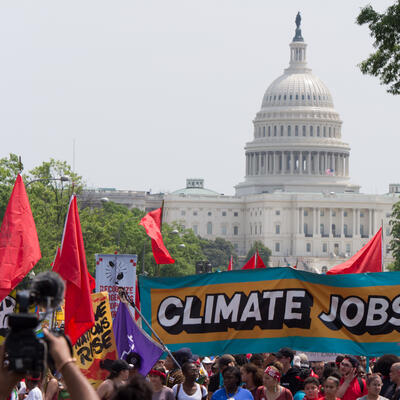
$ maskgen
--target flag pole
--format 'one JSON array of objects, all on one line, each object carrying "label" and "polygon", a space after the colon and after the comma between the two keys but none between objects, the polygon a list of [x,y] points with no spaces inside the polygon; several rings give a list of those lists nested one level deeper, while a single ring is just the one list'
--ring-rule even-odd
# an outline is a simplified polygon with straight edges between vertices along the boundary
[{"label": "flag pole", "polygon": [[383,223],[383,219],[381,219],[381,272],[384,272],[384,238]]},{"label": "flag pole", "polygon": [[125,302],[125,301],[129,303],[135,310],[139,315],[154,335],[158,341],[161,345],[164,351],[166,351],[171,358],[176,364],[180,369],[182,367],[181,366],[174,357],[170,351],[148,322],[144,317],[140,310],[139,310],[135,304],[129,297],[127,293],[125,288],[121,287],[118,288],[118,293],[121,300],[121,301]]}]

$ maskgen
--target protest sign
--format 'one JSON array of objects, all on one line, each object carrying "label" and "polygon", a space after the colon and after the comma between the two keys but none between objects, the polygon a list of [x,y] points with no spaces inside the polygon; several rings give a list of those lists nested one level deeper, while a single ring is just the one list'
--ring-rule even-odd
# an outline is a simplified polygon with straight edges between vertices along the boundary
[{"label": "protest sign", "polygon": [[79,338],[73,348],[74,356],[77,360],[77,364],[81,371],[95,388],[109,375],[109,371],[101,368],[101,364],[106,360],[114,360],[118,358],[117,351],[112,326],[112,321],[109,304],[108,296],[108,292],[99,292],[91,295],[94,314],[95,316],[95,325],[87,332]]},{"label": "protest sign", "polygon": [[13,290],[11,293],[0,302],[0,344],[4,343],[5,338],[7,335],[9,330],[8,323],[8,315],[14,312],[14,310],[16,303],[16,290]]},{"label": "protest sign", "polygon": [[142,312],[151,323],[152,327],[171,350],[189,346],[192,351],[201,355],[228,353],[242,353],[273,352],[284,346],[304,351],[345,353],[376,356],[388,353],[400,354],[399,338],[400,324],[400,297],[398,289],[400,282],[400,272],[355,274],[326,276],[287,268],[272,268],[246,271],[242,270],[175,278],[155,278],[141,277],[140,284]]},{"label": "protest sign", "polygon": [[124,288],[132,300],[135,301],[136,269],[137,259],[137,255],[131,254],[96,254],[96,292],[100,292],[105,291],[109,293],[110,308],[112,317],[114,319],[119,305],[118,288],[120,287]]}]

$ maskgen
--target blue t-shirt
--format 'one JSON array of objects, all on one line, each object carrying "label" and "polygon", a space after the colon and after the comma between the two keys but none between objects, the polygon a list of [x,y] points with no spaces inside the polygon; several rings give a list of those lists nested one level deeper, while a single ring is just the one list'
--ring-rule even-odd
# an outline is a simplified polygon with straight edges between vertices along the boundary
[{"label": "blue t-shirt", "polygon": [[294,395],[293,400],[303,400],[303,399],[305,396],[305,392],[302,390],[300,390]]},{"label": "blue t-shirt", "polygon": [[253,397],[250,391],[246,389],[239,387],[237,392],[235,394],[228,397],[227,393],[225,389],[225,388],[220,389],[213,393],[212,397],[210,398],[213,400],[225,400],[229,399],[242,400],[253,400]]}]

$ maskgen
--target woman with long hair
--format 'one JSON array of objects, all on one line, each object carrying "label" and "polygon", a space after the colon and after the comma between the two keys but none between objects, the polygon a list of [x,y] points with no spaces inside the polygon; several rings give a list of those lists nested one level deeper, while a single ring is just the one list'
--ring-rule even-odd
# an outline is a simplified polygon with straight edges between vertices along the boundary
[{"label": "woman with long hair", "polygon": [[249,363],[241,366],[240,370],[241,372],[241,377],[243,385],[242,387],[250,391],[254,397],[258,387],[263,385],[263,381],[262,370],[253,363]]},{"label": "woman with long hair", "polygon": [[319,399],[322,400],[339,400],[337,397],[337,392],[340,384],[340,380],[338,377],[334,376],[329,376],[324,379],[323,387],[323,391],[324,395]]},{"label": "woman with long hair", "polygon": [[267,366],[264,372],[263,379],[263,386],[261,386],[256,390],[255,400],[293,400],[293,396],[289,389],[285,388],[280,385],[280,380],[282,375],[283,365],[279,362],[275,362],[274,364]]},{"label": "woman with long hair", "polygon": [[116,390],[122,385],[126,382],[129,376],[129,364],[124,360],[115,360],[111,365],[111,370],[110,374],[106,380],[100,384],[100,385],[97,389],[97,394],[101,400],[110,400]]},{"label": "woman with long hair", "polygon": [[368,376],[366,382],[368,391],[367,395],[363,396],[357,400],[387,400],[387,398],[379,395],[383,385],[380,375],[374,373]]}]

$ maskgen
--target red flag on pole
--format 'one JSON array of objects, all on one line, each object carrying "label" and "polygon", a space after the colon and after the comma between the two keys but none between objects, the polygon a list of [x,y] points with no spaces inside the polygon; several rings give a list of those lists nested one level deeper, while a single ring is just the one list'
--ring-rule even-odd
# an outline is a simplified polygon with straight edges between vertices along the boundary
[{"label": "red flag on pole", "polygon": [[4,299],[22,280],[40,259],[41,255],[38,237],[28,198],[22,178],[18,175],[5,212],[0,231],[0,302]]},{"label": "red flag on pole", "polygon": [[266,267],[263,261],[258,252],[258,251],[257,249],[256,256],[257,260],[256,264],[256,268],[266,268]]},{"label": "red flag on pole", "polygon": [[[138,310],[141,311],[140,302],[140,295],[138,283],[138,277],[136,277],[135,297],[135,305]],[[137,321],[140,317],[140,316],[135,310],[135,320]]]},{"label": "red flag on pole", "polygon": [[170,255],[163,242],[161,231],[161,224],[162,208],[160,208],[150,212],[143,217],[139,224],[143,226],[146,230],[147,234],[151,239],[151,243],[154,257],[157,264],[171,264],[175,262],[175,261]]},{"label": "red flag on pole", "polygon": [[378,272],[382,272],[382,228],[380,228],[370,241],[348,260],[341,264],[335,266],[326,273],[328,274],[344,274],[355,273]]},{"label": "red flag on pole", "polygon": [[66,283],[65,300],[65,332],[70,338],[72,345],[76,344],[77,339],[90,329],[94,324],[94,316],[90,293],[90,283],[89,274],[87,268],[84,246],[76,197],[74,194],[71,199],[65,225],[59,257],[54,262],[53,270],[59,273]]},{"label": "red flag on pole", "polygon": [[242,270],[251,269],[255,269],[256,267],[256,252],[245,264],[242,268]]},{"label": "red flag on pole", "polygon": [[228,271],[232,271],[233,267],[233,256],[231,255],[229,263],[227,270]]}]

